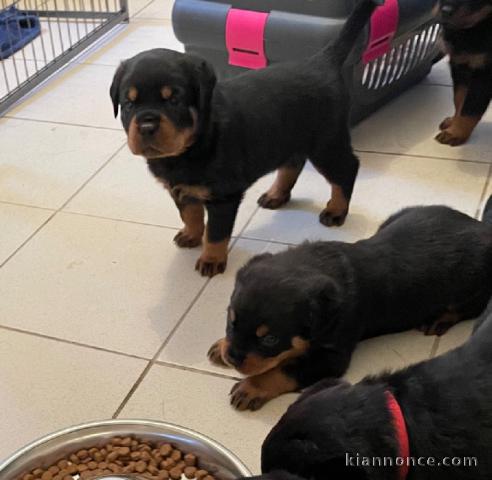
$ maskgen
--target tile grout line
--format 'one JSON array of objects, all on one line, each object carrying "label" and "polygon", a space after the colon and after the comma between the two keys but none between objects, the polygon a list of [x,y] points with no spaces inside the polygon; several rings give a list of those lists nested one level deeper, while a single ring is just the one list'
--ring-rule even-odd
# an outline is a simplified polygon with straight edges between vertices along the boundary
[{"label": "tile grout line", "polygon": [[109,348],[101,347],[71,340],[31,331],[0,324],[0,330],[5,330],[17,333],[28,335],[36,338],[40,338],[52,341],[84,348],[101,352],[108,353],[128,358],[146,361],[150,359],[141,356],[110,349]]},{"label": "tile grout line", "polygon": [[154,363],[157,365],[175,369],[178,370],[186,371],[194,373],[204,374],[210,376],[230,380],[240,381],[243,378],[225,374],[208,370],[204,370],[197,368],[164,361],[159,361],[159,360]]},{"label": "tile grout line", "polygon": [[483,188],[475,214],[475,218],[479,219],[479,215],[480,217],[482,202],[483,204],[486,200],[486,195],[488,190],[491,183],[492,169],[492,163],[489,167],[489,169],[488,174]]},{"label": "tile grout line", "polygon": [[[204,291],[211,281],[209,277],[204,283],[169,333],[164,341],[153,357],[148,363],[138,378],[114,413],[112,417],[114,419],[118,417],[128,403],[135,392],[142,383],[152,367],[157,364],[160,364],[158,359],[162,352],[168,344],[173,336],[183,323],[188,314],[198,301]],[[247,221],[241,229],[237,237],[232,241],[229,249],[229,253],[231,252],[236,244],[239,240],[242,233],[248,226],[259,209],[258,205]]]},{"label": "tile grout line", "polygon": [[0,264],[0,269],[2,268],[28,243],[60,212],[104,167],[123,149],[126,144],[125,141],[118,149],[91,175],[89,177],[78,189],[57,209],[30,235],[1,263]]},{"label": "tile grout line", "polygon": [[38,206],[34,205],[15,202],[3,200],[0,200],[0,205],[8,205],[26,208],[30,208],[35,209],[46,211],[55,212],[56,210],[57,209],[53,208]]},{"label": "tile grout line", "polygon": [[25,121],[29,122],[50,124],[67,126],[76,127],[88,128],[102,130],[119,132],[124,133],[124,129],[109,127],[88,125],[72,123],[50,120],[36,119],[30,118],[18,117],[14,115],[4,115],[2,118],[19,121]]},{"label": "tile grout line", "polygon": [[456,158],[434,156],[430,156],[415,154],[408,153],[390,152],[382,152],[371,150],[355,149],[354,147],[354,152],[359,153],[365,153],[381,155],[401,157],[405,157],[424,159],[430,159],[444,161],[460,162],[467,163],[471,163],[483,165],[486,164],[487,166],[491,162],[484,160],[474,160],[463,158]]}]

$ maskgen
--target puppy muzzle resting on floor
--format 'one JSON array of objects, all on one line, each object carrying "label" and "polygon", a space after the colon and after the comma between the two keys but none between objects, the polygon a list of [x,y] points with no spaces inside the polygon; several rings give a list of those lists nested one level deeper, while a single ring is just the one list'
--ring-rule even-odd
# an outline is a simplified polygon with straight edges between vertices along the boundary
[{"label": "puppy muzzle resting on floor", "polygon": [[307,479],[319,480],[343,478],[349,480],[484,480],[492,478],[492,462],[490,454],[492,442],[492,316],[490,307],[487,314],[480,318],[478,327],[466,344],[444,355],[393,373],[366,378],[354,386],[339,380],[325,380],[305,391],[280,420],[267,437],[262,448],[262,469],[266,478],[283,479],[281,469],[289,472],[285,480],[294,474]]},{"label": "puppy muzzle resting on floor", "polygon": [[429,334],[441,335],[452,325],[464,319],[476,318],[484,309],[492,293],[492,201],[488,200],[483,223],[445,206],[414,207],[406,209],[390,217],[371,238],[351,244],[340,242],[323,242],[307,243],[274,255],[264,254],[253,258],[238,273],[228,312],[226,336],[211,347],[209,357],[214,363],[231,366],[249,377],[236,384],[231,393],[231,402],[236,408],[256,410],[269,400],[281,394],[302,389],[326,377],[340,377],[348,368],[352,354],[358,342],[366,338],[418,328]]},{"label": "puppy muzzle resting on floor", "polygon": [[454,116],[444,119],[440,126],[441,131],[436,138],[439,142],[453,146],[461,145],[467,141],[485,113],[492,97],[492,0],[440,0],[436,7],[436,14],[443,27],[443,36],[445,52],[449,54],[451,71],[453,81],[455,112]]},{"label": "puppy muzzle resting on floor", "polygon": [[[247,73],[219,83],[211,66],[201,58],[164,49],[156,49],[141,53],[121,64],[116,73],[110,91],[116,116],[121,106],[121,117],[131,151],[146,158],[151,171],[169,191],[179,210],[185,227],[174,238],[178,246],[192,248],[204,242],[202,254],[195,267],[202,275],[211,276],[223,272],[226,267],[229,241],[239,206],[245,192],[259,177],[278,169],[278,175],[273,185],[258,201],[261,207],[275,209],[289,201],[291,191],[308,157],[331,185],[331,198],[318,218],[326,226],[343,225],[360,163],[352,150],[348,125],[349,113],[349,97],[342,75],[342,65],[377,5],[381,5],[383,0],[361,0],[344,26],[337,40],[316,55],[301,62],[280,64]],[[205,208],[208,215],[207,227],[204,222]]]}]

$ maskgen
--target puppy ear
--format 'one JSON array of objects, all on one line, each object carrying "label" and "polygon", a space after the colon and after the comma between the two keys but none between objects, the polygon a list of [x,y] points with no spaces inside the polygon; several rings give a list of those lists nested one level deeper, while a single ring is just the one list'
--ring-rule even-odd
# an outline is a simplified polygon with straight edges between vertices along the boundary
[{"label": "puppy ear", "polygon": [[334,326],[342,301],[340,288],[332,278],[320,275],[310,276],[308,280],[309,285],[307,289],[309,297],[310,317],[309,322],[310,338],[322,341]]},{"label": "puppy ear", "polygon": [[345,380],[339,378],[329,377],[331,378],[326,378],[305,389],[298,398],[294,404],[300,403],[309,397],[318,393],[324,390],[337,387],[341,387],[346,388],[351,386],[351,384]]},{"label": "puppy ear", "polygon": [[114,76],[110,89],[110,95],[113,105],[115,118],[117,117],[118,113],[119,106],[120,86],[122,78],[126,70],[126,62],[122,62],[119,66]]}]

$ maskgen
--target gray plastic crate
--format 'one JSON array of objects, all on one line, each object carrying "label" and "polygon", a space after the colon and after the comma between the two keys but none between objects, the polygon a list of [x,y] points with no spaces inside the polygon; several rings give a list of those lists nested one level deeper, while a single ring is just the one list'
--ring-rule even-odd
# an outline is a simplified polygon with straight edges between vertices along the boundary
[{"label": "gray plastic crate", "polygon": [[[269,64],[304,58],[317,52],[338,34],[356,2],[351,0],[176,0],[173,12],[173,25],[176,36],[185,46],[186,51],[200,55],[213,64],[220,79],[240,74],[253,65],[257,68]],[[386,0],[385,5],[377,10],[344,67],[344,74],[352,96],[352,119],[354,123],[369,115],[385,103],[425,77],[440,54],[437,42],[440,28],[431,14],[436,0]],[[240,38],[240,45],[230,44]]]}]

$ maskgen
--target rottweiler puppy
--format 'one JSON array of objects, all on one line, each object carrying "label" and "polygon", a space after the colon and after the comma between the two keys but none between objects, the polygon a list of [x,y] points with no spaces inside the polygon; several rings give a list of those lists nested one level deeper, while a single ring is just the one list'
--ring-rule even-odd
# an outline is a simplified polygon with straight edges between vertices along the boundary
[{"label": "rottweiler puppy", "polygon": [[[117,70],[110,91],[116,117],[121,105],[121,119],[128,136],[128,144],[131,151],[146,158],[150,170],[170,192],[180,212],[185,227],[174,238],[177,246],[191,248],[201,244],[204,232],[204,248],[195,268],[203,275],[212,276],[225,271],[229,240],[240,203],[246,190],[259,178],[278,168],[278,175],[273,185],[258,201],[261,207],[275,209],[289,201],[291,191],[308,157],[332,186],[331,199],[320,215],[320,222],[327,226],[342,225],[349,210],[349,203],[360,162],[352,150],[349,129],[349,96],[343,80],[341,67],[374,10],[384,0],[360,0],[336,40],[316,55],[303,61],[275,65],[262,70],[250,71],[232,79],[218,83],[211,65],[201,58],[164,49],[155,49],[141,53],[123,62]],[[204,206],[208,215],[208,225],[204,227]]]},{"label": "rottweiler puppy", "polygon": [[466,344],[451,352],[393,373],[369,377],[352,386],[341,380],[327,379],[306,390],[290,408],[268,435],[262,446],[262,468],[268,479],[279,468],[308,479],[387,480],[487,480],[492,478],[492,462],[490,458],[492,438],[492,316],[489,311]]},{"label": "rottweiler puppy", "polygon": [[492,97],[492,0],[440,0],[437,6],[436,13],[443,27],[443,35],[445,50],[449,54],[451,70],[454,87],[454,95],[455,113],[453,117],[446,118],[440,125],[441,132],[435,138],[441,143],[456,146],[466,142],[486,111]]},{"label": "rottweiler puppy", "polygon": [[274,255],[268,253],[253,258],[238,272],[228,311],[226,336],[211,347],[209,357],[212,362],[233,367],[248,377],[235,385],[231,393],[231,403],[238,409],[256,410],[269,400],[281,394],[305,388],[325,377],[339,377],[345,373],[356,345],[362,339],[418,328],[429,334],[441,335],[452,325],[463,319],[474,318],[483,311],[492,293],[492,204],[489,199],[483,223],[446,206],[412,207],[391,216],[371,238],[354,243],[332,242],[307,243]]}]

